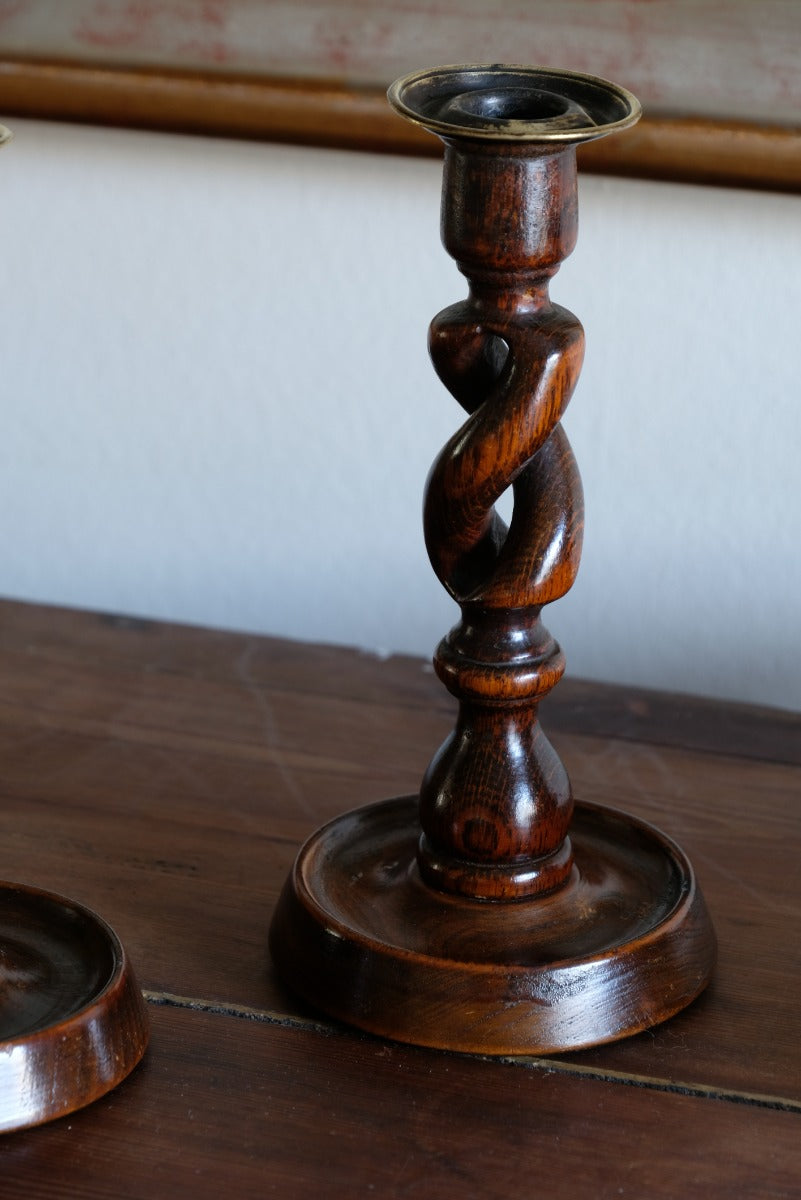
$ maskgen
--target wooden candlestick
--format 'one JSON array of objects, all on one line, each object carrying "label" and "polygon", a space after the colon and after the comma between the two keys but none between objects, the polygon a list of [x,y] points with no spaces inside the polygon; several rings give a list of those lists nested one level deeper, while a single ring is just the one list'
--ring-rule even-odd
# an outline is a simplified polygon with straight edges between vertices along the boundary
[{"label": "wooden candlestick", "polygon": [[[300,852],[277,907],[271,931],[272,955],[285,980],[315,1006],[366,1029],[408,1042],[485,1053],[540,1053],[591,1045],[635,1033],[672,1015],[696,997],[709,980],[715,954],[715,937],[691,867],[681,850],[655,829],[623,813],[574,802],[567,773],[538,725],[538,703],[564,673],[563,653],[541,624],[541,608],[570,589],[578,569],[583,521],[581,481],[560,421],[577,380],[584,350],[579,320],[549,300],[548,281],[574,247],[577,231],[576,144],[633,125],[640,107],[629,93],[602,80],[567,72],[515,67],[460,67],[422,72],[400,80],[390,89],[389,100],[402,115],[438,134],[445,141],[442,241],[470,282],[469,298],[441,312],[431,324],[430,349],[436,372],[469,416],[438,456],[428,479],[424,515],[426,545],[438,578],[461,607],[462,620],[441,642],[434,659],[438,675],[460,702],[456,728],[429,765],[420,793],[346,814],[313,835]],[[508,529],[493,506],[509,485],[514,488],[514,512]]]},{"label": "wooden candlestick", "polygon": [[[145,1004],[130,962],[116,935],[98,915],[69,899],[28,886],[0,880],[0,1133],[25,1128],[74,1112],[110,1091],[133,1070],[145,1053],[150,1035]],[[0,147],[11,139],[11,132],[0,125]]]}]

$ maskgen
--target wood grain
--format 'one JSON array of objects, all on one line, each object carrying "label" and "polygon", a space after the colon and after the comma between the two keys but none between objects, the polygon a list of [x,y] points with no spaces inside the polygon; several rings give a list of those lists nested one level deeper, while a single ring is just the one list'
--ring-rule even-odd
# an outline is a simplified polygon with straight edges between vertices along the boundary
[{"label": "wood grain", "polygon": [[[416,789],[428,757],[452,723],[452,706],[425,663],[403,658],[382,661],[355,651],[5,602],[0,607],[0,834],[4,875],[74,896],[111,922],[129,950],[143,988],[225,1007],[250,1007],[298,1021],[310,1017],[273,979],[266,952],[267,929],[278,892],[302,839],[343,809]],[[796,863],[801,828],[801,769],[793,762],[801,731],[799,716],[564,680],[551,700],[551,732],[580,799],[619,806],[659,825],[680,842],[695,864],[719,935],[717,978],[707,996],[660,1029],[614,1047],[569,1056],[560,1069],[624,1074],[650,1081],[801,1102],[801,960],[797,936],[801,889]],[[773,746],[778,762],[765,761]]]},{"label": "wood grain", "polygon": [[230,1194],[238,1198],[378,1195],[382,1196],[499,1198],[531,1192],[533,1180],[547,1179],[549,1196],[609,1200],[624,1195],[669,1200],[710,1196],[789,1197],[796,1195],[801,1162],[798,1114],[567,1075],[558,1070],[500,1063],[397,1046],[346,1033],[327,1034],[256,1021],[160,1007],[152,1009],[153,1039],[147,1059],[117,1091],[88,1110],[37,1131],[7,1136],[0,1145],[3,1198],[34,1200],[86,1196],[96,1200],[147,1195],[202,1198]]},{"label": "wood grain", "polygon": [[[436,680],[431,662],[397,654],[387,659],[342,647],[303,643],[172,624],[115,614],[97,613],[5,601],[0,602],[0,650],[12,655],[13,669],[5,695],[16,701],[14,675],[31,687],[30,675],[54,667],[86,669],[89,659],[100,676],[108,669],[129,674],[139,687],[143,670],[152,676],[187,675],[205,684],[216,682],[280,691],[304,698],[309,695],[410,710],[425,722],[438,713],[446,729],[457,706]],[[569,673],[541,706],[544,723],[552,733],[575,733],[698,750],[702,752],[801,765],[801,714],[788,711],[572,678]]]}]

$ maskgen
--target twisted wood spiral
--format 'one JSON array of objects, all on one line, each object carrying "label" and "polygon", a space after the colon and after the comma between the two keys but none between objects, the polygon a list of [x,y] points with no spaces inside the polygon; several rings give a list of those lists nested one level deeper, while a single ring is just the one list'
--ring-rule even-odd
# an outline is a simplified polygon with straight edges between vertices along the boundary
[{"label": "twisted wood spiral", "polygon": [[[575,155],[572,147],[544,153],[542,148],[447,144],[442,238],[470,282],[470,298],[445,309],[431,322],[430,355],[440,379],[469,415],[437,457],[427,483],[424,511],[425,540],[434,571],[462,610],[462,620],[440,644],[434,660],[439,675],[461,703],[457,727],[430,764],[421,792],[420,868],[425,878],[442,889],[490,899],[515,899],[552,890],[568,879],[572,863],[568,831],[573,802],[568,777],[538,724],[538,701],[561,678],[565,658],[540,621],[541,608],[569,590],[578,570],[583,522],[582,490],[576,462],[560,422],[578,378],[583,356],[583,330],[575,316],[549,301],[548,282],[576,240]],[[493,506],[510,485],[514,496],[513,516],[508,528]]]}]

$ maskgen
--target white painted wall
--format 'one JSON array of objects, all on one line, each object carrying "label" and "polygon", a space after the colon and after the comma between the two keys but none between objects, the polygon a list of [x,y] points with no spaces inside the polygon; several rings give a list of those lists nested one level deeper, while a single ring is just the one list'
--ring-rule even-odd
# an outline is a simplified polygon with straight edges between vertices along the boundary
[{"label": "white painted wall", "polygon": [[[0,591],[9,596],[427,654],[456,615],[426,562],[420,528],[420,497],[429,463],[461,418],[426,362],[428,318],[464,293],[464,283],[438,242],[439,163],[16,121],[16,140],[0,157],[2,213],[2,437],[0,441]],[[801,476],[800,437],[801,198],[584,177],[579,246],[555,282],[553,296],[579,314],[589,335],[585,370],[566,422],[584,475],[588,520],[582,571],[571,595],[549,610],[546,622],[566,648],[571,673],[801,708]]]}]

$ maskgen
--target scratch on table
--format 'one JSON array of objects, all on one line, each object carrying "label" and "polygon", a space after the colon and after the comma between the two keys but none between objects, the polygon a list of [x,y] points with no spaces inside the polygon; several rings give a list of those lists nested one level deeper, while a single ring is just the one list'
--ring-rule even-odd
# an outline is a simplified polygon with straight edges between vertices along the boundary
[{"label": "scratch on table", "polygon": [[201,770],[190,766],[183,756],[176,755],[172,750],[159,746],[155,746],[154,751],[164,765],[160,774],[171,775],[174,780],[182,780],[188,784],[193,794],[199,798],[210,799],[214,797],[215,793],[207,774]]},{"label": "scratch on table", "polygon": [[725,867],[718,857],[706,854],[694,847],[691,855],[693,863],[703,862],[706,869],[713,870],[733,884],[752,899],[756,906],[768,909],[779,914],[795,918],[801,915],[797,905],[778,902],[770,898],[763,889],[751,886],[743,879],[742,875]]},{"label": "scratch on table", "polygon": [[262,719],[262,733],[264,741],[271,751],[274,763],[287,790],[299,809],[307,815],[311,815],[311,809],[301,788],[294,777],[291,766],[287,763],[281,750],[279,734],[272,705],[264,688],[253,678],[251,667],[253,655],[257,648],[257,643],[251,640],[237,657],[235,663],[237,677],[254,703]]}]

